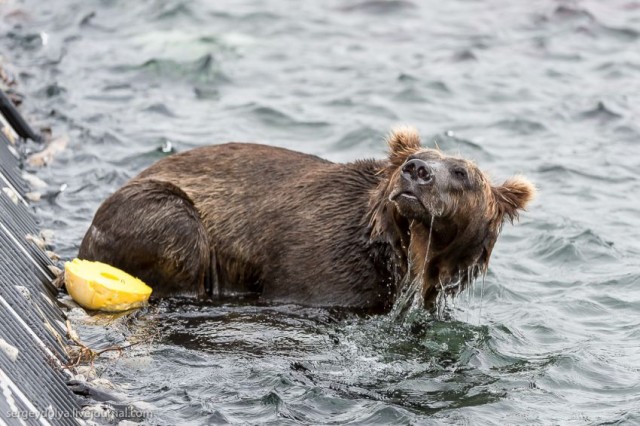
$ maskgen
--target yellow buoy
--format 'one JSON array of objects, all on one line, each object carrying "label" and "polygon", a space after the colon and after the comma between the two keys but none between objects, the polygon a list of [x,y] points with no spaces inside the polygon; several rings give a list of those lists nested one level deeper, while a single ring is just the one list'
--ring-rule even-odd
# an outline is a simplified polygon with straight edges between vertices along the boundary
[{"label": "yellow buoy", "polygon": [[149,299],[152,289],[140,280],[119,269],[103,263],[77,259],[72,260],[74,261],[65,263],[65,284],[68,292],[75,302],[88,310],[98,310],[114,312],[123,311],[140,307]]}]

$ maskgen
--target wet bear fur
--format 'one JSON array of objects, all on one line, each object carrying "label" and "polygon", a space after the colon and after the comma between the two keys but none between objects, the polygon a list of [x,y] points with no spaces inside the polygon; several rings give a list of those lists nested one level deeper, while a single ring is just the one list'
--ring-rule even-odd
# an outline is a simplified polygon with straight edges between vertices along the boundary
[{"label": "wet bear fur", "polygon": [[460,290],[485,269],[504,220],[512,222],[535,195],[534,185],[519,175],[496,187],[471,161],[447,155],[439,150],[423,148],[416,130],[402,127],[388,136],[389,156],[383,160],[363,160],[342,164],[282,148],[246,143],[232,143],[198,148],[164,158],[142,172],[103,202],[84,238],[79,251],[80,258],[105,262],[139,277],[153,288],[154,297],[187,296],[215,299],[253,294],[267,301],[317,306],[337,306],[388,311],[404,285],[418,279],[425,304],[432,302],[440,291]]}]

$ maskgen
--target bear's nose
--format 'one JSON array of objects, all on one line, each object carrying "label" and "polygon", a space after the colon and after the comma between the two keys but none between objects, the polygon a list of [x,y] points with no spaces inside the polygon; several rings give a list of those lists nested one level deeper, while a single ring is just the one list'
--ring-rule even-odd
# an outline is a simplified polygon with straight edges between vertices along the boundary
[{"label": "bear's nose", "polygon": [[405,179],[414,181],[420,184],[424,184],[431,183],[433,179],[433,173],[429,165],[425,161],[418,159],[413,159],[406,162],[402,168],[402,175]]}]

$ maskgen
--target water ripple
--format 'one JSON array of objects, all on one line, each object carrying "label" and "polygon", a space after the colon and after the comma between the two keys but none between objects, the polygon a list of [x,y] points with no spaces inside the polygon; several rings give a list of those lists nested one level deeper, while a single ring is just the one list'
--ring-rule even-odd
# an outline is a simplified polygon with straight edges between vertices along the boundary
[{"label": "water ripple", "polygon": [[638,89],[640,8],[636,2],[572,2],[553,0],[526,3],[492,0],[433,2],[362,0],[320,2],[163,0],[77,2],[69,0],[5,0],[0,11],[0,67],[14,70],[28,120],[70,137],[69,148],[45,168],[29,170],[45,181],[47,194],[34,207],[42,227],[55,231],[54,249],[64,258],[73,257],[97,207],[113,191],[148,165],[174,151],[229,140],[267,142],[343,161],[385,155],[384,137],[392,126],[411,123],[419,128],[425,145],[470,158],[501,180],[519,172],[532,178],[541,191],[518,225],[504,224],[486,279],[449,301],[441,322],[417,312],[406,324],[394,324],[385,317],[362,317],[340,311],[245,303],[206,306],[168,300],[118,324],[76,322],[84,338],[100,347],[117,342],[140,342],[129,351],[96,360],[99,374],[134,402],[147,403],[158,424],[207,423],[267,424],[638,424],[640,323],[640,213],[635,196],[640,190],[640,163],[636,155],[640,131],[640,93]]}]

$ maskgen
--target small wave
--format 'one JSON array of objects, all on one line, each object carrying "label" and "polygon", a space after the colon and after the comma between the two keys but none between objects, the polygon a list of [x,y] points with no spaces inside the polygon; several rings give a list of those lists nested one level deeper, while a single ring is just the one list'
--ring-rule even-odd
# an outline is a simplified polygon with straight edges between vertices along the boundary
[{"label": "small wave", "polygon": [[545,164],[537,168],[536,172],[547,177],[547,179],[552,179],[557,182],[562,182],[563,180],[572,176],[576,176],[599,182],[600,183],[604,182],[615,183],[626,183],[630,179],[626,176],[617,176],[610,174],[601,174],[589,173],[579,168],[558,164]]},{"label": "small wave", "polygon": [[428,102],[428,97],[420,93],[420,91],[415,88],[405,88],[394,95],[393,99],[403,102],[423,104]]},{"label": "small wave", "polygon": [[629,42],[633,42],[637,41],[640,37],[640,31],[633,28],[622,27],[618,28],[619,27],[601,26],[601,32],[606,35],[621,41]]},{"label": "small wave", "polygon": [[286,128],[299,127],[310,127],[312,128],[327,127],[331,125],[327,122],[323,121],[311,121],[299,120],[273,107],[256,105],[249,109],[249,113],[263,123],[269,125]]},{"label": "small wave", "polygon": [[52,98],[60,96],[66,93],[67,89],[56,82],[53,82],[36,91],[36,95],[45,98]]},{"label": "small wave", "polygon": [[604,24],[596,15],[585,8],[576,7],[565,5],[561,5],[548,15],[538,15],[535,19],[536,23],[551,24],[558,26],[568,26],[569,30],[575,33],[583,34],[591,38],[598,38],[603,37],[613,39],[617,41],[628,42],[632,43],[636,41],[640,38],[640,31],[632,27],[617,27]]},{"label": "small wave", "polygon": [[278,20],[282,20],[282,16],[272,11],[259,11],[239,12],[232,9],[225,10],[215,10],[209,12],[209,16],[224,20],[241,21],[252,23],[263,22],[271,24]]},{"label": "small wave", "polygon": [[560,20],[572,20],[581,19],[589,21],[595,21],[596,19],[592,13],[587,10],[582,8],[565,5],[560,5],[555,9],[551,15],[553,19]]},{"label": "small wave", "polygon": [[222,83],[230,81],[221,70],[218,63],[212,54],[206,54],[195,60],[188,62],[183,62],[171,59],[155,58],[150,59],[138,65],[122,65],[114,67],[115,72],[141,72],[147,75],[153,75],[163,79],[176,80],[183,80],[195,82],[209,82]]},{"label": "small wave", "polygon": [[546,126],[540,122],[526,119],[522,118],[514,118],[497,121],[489,127],[495,127],[512,131],[515,133],[520,134],[528,135],[543,132],[547,130]]},{"label": "small wave", "polygon": [[598,262],[598,263],[617,260],[618,256],[611,243],[604,240],[593,231],[589,229],[583,230],[576,234],[569,234],[566,229],[541,234],[535,237],[532,246],[537,258],[544,261],[544,263],[550,266],[565,266],[569,264],[583,265],[586,262]]},{"label": "small wave", "polygon": [[150,105],[142,109],[142,110],[146,112],[150,112],[167,117],[173,118],[177,117],[175,113],[166,105],[162,103],[154,103]]},{"label": "small wave", "polygon": [[453,92],[445,82],[438,80],[427,82],[426,87],[434,91],[445,94],[450,94]]},{"label": "small wave", "polygon": [[454,62],[473,62],[478,60],[478,59],[475,53],[470,49],[464,49],[453,54],[452,58],[450,59]]},{"label": "small wave", "polygon": [[392,13],[397,13],[410,10],[413,10],[417,8],[416,4],[407,0],[370,0],[348,6],[345,6],[339,9],[345,12],[361,12],[378,15],[384,15]]},{"label": "small wave", "polygon": [[178,3],[173,5],[162,7],[154,11],[151,15],[151,19],[160,21],[165,20],[174,20],[178,17],[194,18],[195,16],[192,10],[187,4],[183,2]]},{"label": "small wave", "polygon": [[401,73],[396,80],[403,83],[400,90],[394,95],[394,99],[402,102],[406,102],[427,104],[436,102],[435,99],[443,97],[443,95],[447,97],[452,93],[448,85],[444,82],[439,80],[431,81],[424,83],[419,79],[411,74]]},{"label": "small wave", "polygon": [[623,117],[622,115],[614,111],[606,105],[603,101],[599,101],[594,108],[580,113],[579,118],[591,120],[605,121],[609,121],[618,119]]},{"label": "small wave", "polygon": [[381,141],[384,141],[384,134],[379,131],[368,126],[361,126],[357,128],[349,131],[338,139],[332,146],[332,148],[339,152],[351,149],[355,146],[382,146]]},{"label": "small wave", "polygon": [[640,72],[640,64],[629,61],[606,61],[593,69],[602,74],[605,78],[616,79],[630,78],[637,73]]},{"label": "small wave", "polygon": [[437,147],[448,153],[465,157],[480,161],[490,161],[493,159],[492,155],[477,142],[471,139],[460,136],[453,130],[448,130],[430,137],[429,139],[431,147]]},{"label": "small wave", "polygon": [[44,33],[39,33],[27,32],[23,33],[15,31],[9,31],[6,36],[8,40],[12,41],[13,46],[12,47],[19,50],[21,49],[28,50],[34,50],[42,48],[44,44]]}]

